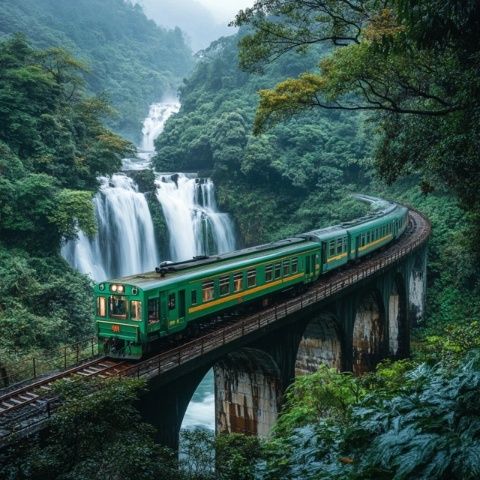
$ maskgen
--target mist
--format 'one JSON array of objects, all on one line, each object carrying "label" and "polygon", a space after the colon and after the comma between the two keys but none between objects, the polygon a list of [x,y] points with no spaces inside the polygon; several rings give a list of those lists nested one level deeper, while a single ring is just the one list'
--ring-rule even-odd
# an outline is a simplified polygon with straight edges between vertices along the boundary
[{"label": "mist", "polygon": [[248,0],[227,2],[220,2],[216,0],[139,0],[138,3],[143,7],[145,14],[159,25],[170,28],[179,27],[185,32],[193,51],[197,51],[205,48],[213,41],[222,36],[235,34],[236,29],[228,26],[238,10],[252,2]]}]

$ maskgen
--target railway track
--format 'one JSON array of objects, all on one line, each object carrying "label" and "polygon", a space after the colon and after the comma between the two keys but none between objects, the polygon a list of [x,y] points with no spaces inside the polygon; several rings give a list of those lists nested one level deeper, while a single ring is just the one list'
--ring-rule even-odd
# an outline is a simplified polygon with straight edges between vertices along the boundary
[{"label": "railway track", "polygon": [[164,345],[163,351],[152,357],[136,363],[115,360],[104,357],[49,376],[0,396],[0,446],[15,432],[27,432],[32,430],[50,417],[52,411],[58,404],[52,384],[61,379],[72,381],[79,377],[91,377],[106,378],[114,376],[131,376],[147,378],[164,373],[233,341],[266,327],[300,310],[332,297],[347,288],[382,271],[423,245],[428,238],[431,228],[427,219],[417,212],[411,211],[408,229],[399,241],[358,264],[354,264],[330,277],[319,280],[305,293],[276,305],[268,307],[257,313],[238,316],[232,316],[201,330],[197,338],[184,340],[178,345]]},{"label": "railway track", "polygon": [[80,378],[88,378],[97,377],[103,379],[120,375],[132,365],[125,361],[116,361],[108,358],[102,357],[72,368],[50,375],[20,388],[11,390],[0,396],[0,446],[3,440],[20,431],[33,431],[35,427],[50,417],[52,411],[58,403],[58,397],[53,387],[54,383],[60,380],[71,381]]},{"label": "railway track", "polygon": [[28,405],[41,401],[45,397],[53,394],[52,387],[53,383],[61,379],[71,380],[71,376],[78,375],[84,377],[92,377],[107,378],[108,376],[117,375],[130,366],[127,362],[123,361],[119,362],[105,358],[100,358],[64,371],[58,373],[37,381],[21,388],[13,390],[1,396],[0,397],[0,416],[3,416]]}]

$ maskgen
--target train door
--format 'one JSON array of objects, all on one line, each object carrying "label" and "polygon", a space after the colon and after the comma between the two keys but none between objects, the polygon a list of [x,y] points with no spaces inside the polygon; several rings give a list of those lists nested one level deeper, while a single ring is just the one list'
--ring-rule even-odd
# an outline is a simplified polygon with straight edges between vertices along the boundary
[{"label": "train door", "polygon": [[355,259],[359,257],[359,251],[361,244],[361,235],[358,235],[355,239]]},{"label": "train door", "polygon": [[162,314],[161,297],[155,297],[147,299],[147,315],[148,331],[152,332],[165,329],[166,320]]},{"label": "train door", "polygon": [[178,314],[180,321],[184,321],[186,309],[185,302],[185,291],[184,289],[179,291],[178,304]]},{"label": "train door", "polygon": [[324,265],[326,265],[327,261],[327,244],[326,242],[322,242],[321,247],[321,258],[320,262],[321,268],[320,272],[321,274],[324,270]]},{"label": "train door", "polygon": [[177,292],[167,292],[166,305],[167,303],[167,319],[169,328],[175,327],[179,322],[178,309]]}]

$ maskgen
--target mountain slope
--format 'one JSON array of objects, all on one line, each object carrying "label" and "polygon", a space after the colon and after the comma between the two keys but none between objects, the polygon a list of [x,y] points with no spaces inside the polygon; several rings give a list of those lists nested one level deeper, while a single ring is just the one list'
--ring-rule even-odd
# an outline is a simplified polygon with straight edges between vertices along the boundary
[{"label": "mountain slope", "polygon": [[152,21],[147,19],[140,7],[131,5],[121,0],[78,0],[72,1],[50,0],[17,0],[10,2],[3,0],[0,4],[0,37],[19,32],[24,33],[35,46],[42,48],[57,46],[66,48],[88,65],[90,72],[86,77],[89,89],[93,93],[106,95],[119,113],[109,125],[132,140],[137,140],[141,129],[141,121],[147,113],[149,104],[167,95],[172,95],[183,77],[189,72],[193,62],[191,53],[180,29],[168,30],[160,28]]}]

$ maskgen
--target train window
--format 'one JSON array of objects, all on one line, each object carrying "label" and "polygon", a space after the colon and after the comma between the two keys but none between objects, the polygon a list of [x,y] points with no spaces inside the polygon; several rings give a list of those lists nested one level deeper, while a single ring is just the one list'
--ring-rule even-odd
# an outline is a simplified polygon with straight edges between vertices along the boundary
[{"label": "train window", "polygon": [[135,320],[140,321],[141,319],[141,302],[139,301],[131,301],[130,304],[130,315],[132,320]]},{"label": "train window", "polygon": [[288,260],[284,260],[283,263],[283,274],[284,276],[288,276],[290,273],[290,261]]},{"label": "train window", "polygon": [[176,297],[175,293],[173,293],[168,296],[168,306],[169,310],[171,310],[175,309],[176,303]]},{"label": "train window", "polygon": [[191,303],[192,305],[196,305],[197,303],[197,292],[196,290],[192,290],[191,293]]},{"label": "train window", "polygon": [[367,232],[366,237],[366,243],[369,244],[371,240],[371,232]]},{"label": "train window", "polygon": [[97,316],[102,317],[106,317],[106,298],[104,297],[98,297],[97,300]]},{"label": "train window", "polygon": [[274,266],[270,265],[265,268],[265,282],[267,283],[272,281],[273,279],[273,267]]},{"label": "train window", "polygon": [[343,249],[343,240],[342,238],[338,238],[337,241],[337,248],[336,253],[338,254],[342,253]]},{"label": "train window", "polygon": [[219,286],[220,296],[223,296],[229,294],[230,290],[230,280],[229,276],[224,276],[226,277],[221,277],[219,281]]},{"label": "train window", "polygon": [[234,291],[237,292],[241,291],[243,287],[243,273],[238,273],[234,275]]},{"label": "train window", "polygon": [[279,263],[274,265],[274,278],[277,279],[281,277],[281,264]]},{"label": "train window", "polygon": [[291,268],[292,274],[294,274],[298,272],[298,258],[293,258],[291,264]]},{"label": "train window", "polygon": [[157,323],[159,320],[158,299],[149,299],[148,302],[148,324]]},{"label": "train window", "polygon": [[214,282],[212,281],[207,281],[209,282],[204,282],[202,286],[202,296],[203,302],[207,302],[213,299],[214,297]]},{"label": "train window", "polygon": [[256,270],[251,270],[247,272],[247,288],[254,287],[256,284]]},{"label": "train window", "polygon": [[127,318],[127,301],[125,297],[111,296],[110,299],[110,316],[118,318]]},{"label": "train window", "polygon": [[331,240],[329,243],[329,255],[330,257],[335,255],[336,249],[335,244],[335,240]]}]

